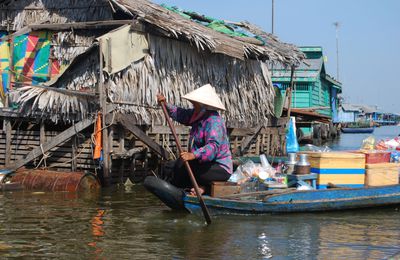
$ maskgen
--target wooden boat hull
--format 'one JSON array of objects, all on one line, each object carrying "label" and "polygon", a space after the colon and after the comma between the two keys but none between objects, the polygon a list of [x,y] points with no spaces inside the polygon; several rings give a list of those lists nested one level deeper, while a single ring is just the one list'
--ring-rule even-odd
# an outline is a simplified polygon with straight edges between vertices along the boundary
[{"label": "wooden boat hull", "polygon": [[[376,207],[400,204],[400,185],[365,188],[319,190],[305,191],[295,191],[277,195],[267,196],[261,200],[247,199],[247,200],[213,198],[204,195],[204,200],[207,206],[212,213],[228,213],[251,214],[274,213],[309,212],[342,210],[351,209]],[[184,204],[187,210],[191,212],[195,212],[201,209],[196,197],[192,196],[184,196]]]},{"label": "wooden boat hull", "polygon": [[345,128],[341,128],[341,131],[344,133],[373,133],[374,129],[373,127],[369,128],[349,128],[343,127]]}]

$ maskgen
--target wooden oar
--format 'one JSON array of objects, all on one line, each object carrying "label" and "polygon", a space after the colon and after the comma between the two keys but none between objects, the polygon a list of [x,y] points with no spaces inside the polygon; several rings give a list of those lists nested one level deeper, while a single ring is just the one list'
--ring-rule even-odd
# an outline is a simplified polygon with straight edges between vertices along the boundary
[{"label": "wooden oar", "polygon": [[[184,164],[189,174],[190,179],[193,186],[198,199],[202,209],[203,213],[204,216],[208,225],[211,224],[211,218],[207,208],[203,199],[199,191],[199,188],[193,173],[189,164],[188,161],[185,161]],[[165,101],[161,101],[163,102],[160,102],[166,119],[172,133],[174,137],[178,150],[180,154],[183,152],[180,142],[178,138],[174,127],[167,111]]]}]

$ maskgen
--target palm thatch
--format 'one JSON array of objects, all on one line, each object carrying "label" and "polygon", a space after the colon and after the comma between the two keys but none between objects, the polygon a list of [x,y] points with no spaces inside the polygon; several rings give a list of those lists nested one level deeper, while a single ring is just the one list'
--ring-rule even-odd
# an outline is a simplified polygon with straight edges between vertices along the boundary
[{"label": "palm thatch", "polygon": [[[133,63],[129,67],[118,73],[106,77],[106,82],[109,102],[114,104],[120,112],[133,114],[139,124],[158,124],[162,122],[163,118],[161,110],[157,106],[155,98],[157,93],[164,93],[169,102],[182,106],[189,106],[180,98],[186,93],[206,83],[214,85],[227,109],[224,116],[231,127],[250,127],[260,123],[266,123],[272,112],[273,95],[271,85],[271,78],[265,63],[254,60],[241,61],[222,54],[199,53],[191,45],[173,40],[151,35],[149,38],[151,55],[147,55],[143,60]],[[63,75],[57,79],[46,84],[47,90],[57,88],[79,91],[89,91],[93,93],[98,81],[98,50],[96,44],[90,50],[77,57]],[[33,104],[46,102],[40,100],[48,97],[36,88],[23,88],[20,92],[29,90],[29,94],[25,94],[18,101],[22,107],[29,107],[25,101],[36,100]],[[48,113],[54,118],[62,104],[48,102],[45,111],[38,106],[33,106],[29,109],[25,109],[24,113]],[[84,117],[88,114],[82,110],[77,110],[73,117]],[[86,100],[83,101],[82,107],[86,107]],[[73,97],[66,96],[63,98],[68,99]],[[74,103],[75,99],[69,102]],[[50,106],[54,106],[53,111]]]},{"label": "palm thatch", "polygon": [[[292,45],[280,42],[275,35],[262,32],[262,37],[266,44],[259,45],[249,43],[246,38],[236,37],[231,37],[227,35],[213,30],[191,20],[185,18],[156,4],[154,4],[146,0],[109,0],[115,7],[120,9],[137,20],[142,21],[157,28],[158,32],[166,36],[188,41],[202,51],[206,49],[214,53],[219,53],[231,56],[240,59],[252,58],[265,61],[280,62],[289,65],[298,66],[305,55]],[[246,22],[241,23],[235,23],[235,26],[239,26],[250,31],[260,30]]]},{"label": "palm thatch", "polygon": [[30,24],[34,24],[46,21],[53,24],[71,22],[94,21],[109,20],[113,20],[111,8],[107,1],[108,0],[84,0],[86,1],[74,0],[57,1],[51,0],[2,0],[0,3],[0,27],[16,31]]},{"label": "palm thatch", "polygon": [[155,95],[160,92],[165,94],[169,102],[183,106],[189,105],[180,98],[185,94],[209,82],[215,87],[227,109],[225,116],[229,126],[253,126],[259,123],[264,123],[272,113],[273,96],[271,79],[265,63],[253,60],[241,61],[222,54],[215,55],[205,52],[199,53],[191,45],[156,36],[150,36],[150,54],[143,60],[133,64],[122,72],[112,75],[109,80],[109,96],[111,101],[120,105],[122,112],[132,112],[138,120],[149,124],[162,117],[161,111],[147,108],[156,106]]},{"label": "palm thatch", "polygon": [[38,116],[48,118],[57,124],[58,121],[67,122],[73,122],[82,120],[82,118],[87,118],[99,109],[94,100],[97,99],[95,95],[88,95],[81,92],[71,91],[67,91],[60,89],[49,89],[44,87],[29,86],[18,89],[21,95],[15,102],[21,104],[20,111],[22,114]]}]

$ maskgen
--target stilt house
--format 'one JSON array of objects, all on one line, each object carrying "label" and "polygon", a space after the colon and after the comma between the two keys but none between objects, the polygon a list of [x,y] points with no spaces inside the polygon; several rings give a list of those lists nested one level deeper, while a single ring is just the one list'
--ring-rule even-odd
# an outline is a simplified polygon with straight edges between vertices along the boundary
[{"label": "stilt house", "polygon": [[[223,115],[228,125],[233,150],[237,155],[267,153],[277,155],[284,152],[286,117],[275,119],[273,110],[274,94],[268,64],[277,63],[292,69],[298,67],[305,55],[294,46],[281,42],[275,37],[246,22],[234,23],[151,3],[145,0],[91,0],[87,1],[65,0],[7,0],[0,1],[1,95],[3,107],[0,111],[3,129],[0,133],[0,166],[12,169],[23,167],[41,167],[73,170],[96,171],[106,185],[123,181],[128,177],[134,178],[155,170],[160,161],[172,158],[176,155],[175,144],[155,98],[157,93],[163,93],[169,102],[183,106],[190,106],[180,97],[193,89],[209,83],[215,87],[227,110]],[[183,146],[187,147],[188,128],[179,126],[177,130]],[[100,158],[93,159],[93,152],[101,131],[102,151]],[[94,126],[101,118],[101,127],[96,130]]]}]

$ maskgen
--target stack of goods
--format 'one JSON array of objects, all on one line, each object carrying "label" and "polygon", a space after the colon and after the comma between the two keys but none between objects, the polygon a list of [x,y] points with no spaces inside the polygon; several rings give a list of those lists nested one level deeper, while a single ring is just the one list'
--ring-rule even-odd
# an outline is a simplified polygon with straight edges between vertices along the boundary
[{"label": "stack of goods", "polygon": [[271,166],[263,154],[260,158],[261,164],[248,160],[244,163],[239,166],[228,181],[231,182],[236,183],[241,186],[241,192],[252,192],[269,188],[274,187],[284,188],[287,187],[287,176],[281,172],[282,167],[283,163],[275,168]]},{"label": "stack of goods", "polygon": [[390,162],[392,162],[396,163],[400,162],[400,137],[396,137],[391,139],[386,139],[378,141],[375,145],[375,138],[372,136],[370,136],[364,140],[363,139],[362,149],[364,150],[377,151],[385,151],[390,153]]},{"label": "stack of goods", "polygon": [[366,154],[366,166],[365,185],[370,186],[376,186],[393,185],[399,183],[399,168],[400,164],[398,164],[400,155],[400,138],[398,137],[391,139],[380,140],[375,145],[375,138],[371,136],[363,140],[362,146],[363,150],[358,151]]},{"label": "stack of goods", "polygon": [[326,189],[329,185],[333,185],[343,187],[364,187],[365,169],[365,155],[360,153],[336,152],[308,152],[309,160],[311,167],[311,173],[317,174],[317,189]]}]

